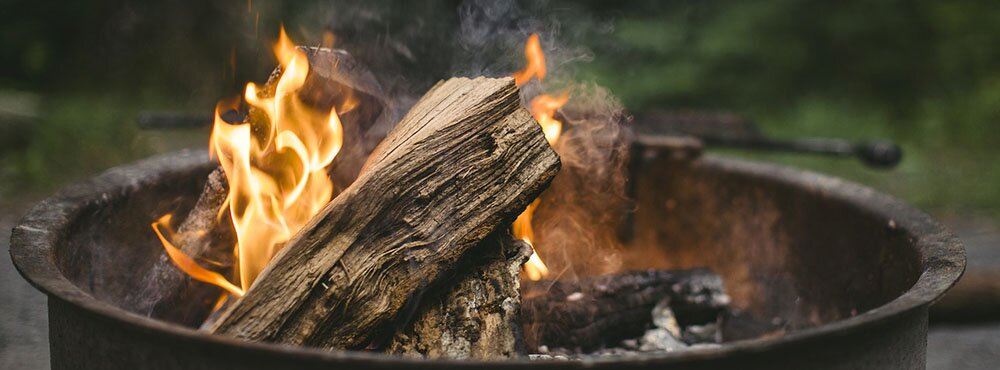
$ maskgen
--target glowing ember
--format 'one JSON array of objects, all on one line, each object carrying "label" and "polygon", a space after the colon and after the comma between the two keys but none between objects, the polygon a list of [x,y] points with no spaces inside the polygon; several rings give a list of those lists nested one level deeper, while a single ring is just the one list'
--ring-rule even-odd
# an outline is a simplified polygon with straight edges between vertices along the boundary
[{"label": "glowing ember", "polygon": [[[529,105],[532,114],[541,127],[549,144],[555,147],[562,131],[562,122],[554,118],[555,112],[568,102],[569,92],[563,92],[557,97],[545,94],[539,95],[532,99]],[[529,260],[525,265],[525,273],[530,280],[539,280],[547,276],[549,271],[537,251],[537,247],[532,241],[534,237],[532,222],[532,216],[540,200],[536,200],[513,222],[513,231],[515,236],[531,245],[534,251]],[[537,33],[529,37],[525,47],[526,65],[525,69],[514,73],[515,82],[518,86],[522,86],[533,78],[543,81],[546,74],[545,60]]]},{"label": "glowing ember", "polygon": [[214,272],[202,269],[161,234],[157,225],[167,225],[170,215],[153,224],[154,228],[175,265],[195,279],[220,286],[237,295],[248,289],[273,256],[278,253],[286,242],[330,201],[334,189],[327,168],[339,152],[343,143],[343,130],[335,107],[328,112],[318,111],[302,102],[297,94],[304,84],[309,68],[307,56],[295,47],[282,28],[279,40],[273,49],[283,70],[272,96],[259,90],[256,84],[248,82],[244,96],[245,102],[263,114],[254,116],[249,123],[229,124],[220,117],[227,108],[223,102],[217,108],[209,151],[219,160],[229,184],[228,197],[219,214],[230,210],[237,237],[235,252],[238,262],[239,288]]}]

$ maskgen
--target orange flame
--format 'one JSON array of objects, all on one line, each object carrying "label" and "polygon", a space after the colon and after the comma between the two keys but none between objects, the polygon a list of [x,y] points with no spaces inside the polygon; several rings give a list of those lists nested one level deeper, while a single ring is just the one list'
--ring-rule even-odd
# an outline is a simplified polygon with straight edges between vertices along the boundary
[{"label": "orange flame", "polygon": [[[569,91],[561,93],[558,97],[545,94],[537,96],[531,100],[529,107],[534,118],[540,125],[547,140],[551,146],[555,147],[562,132],[562,122],[554,117],[556,111],[569,101]],[[514,222],[512,226],[514,235],[532,246],[533,253],[524,267],[528,279],[537,281],[545,277],[550,273],[537,251],[537,246],[533,244],[534,236],[532,224],[533,213],[540,202],[537,198]],[[532,34],[528,39],[525,47],[526,65],[524,69],[513,74],[516,86],[522,86],[534,78],[543,81],[546,75],[545,59],[537,34]]]},{"label": "orange flame", "polygon": [[533,252],[524,266],[526,276],[531,280],[536,281],[548,276],[549,271],[547,267],[535,251],[533,242],[534,236],[532,225],[532,221],[534,210],[540,202],[537,198],[517,218],[512,225],[514,235],[532,246]]},{"label": "orange flame", "polygon": [[[244,96],[246,102],[264,116],[255,115],[249,123],[229,124],[220,117],[227,103],[221,102],[217,108],[209,148],[224,170],[229,186],[228,200],[219,211],[220,216],[230,211],[237,238],[235,250],[240,289],[226,289],[231,292],[247,290],[274,255],[278,253],[287,241],[330,201],[334,188],[327,169],[343,145],[343,130],[336,107],[325,113],[306,105],[299,97],[298,91],[303,87],[309,68],[307,56],[290,40],[282,27],[279,40],[274,47],[274,52],[282,68],[282,73],[276,84],[273,97],[261,92],[253,82],[247,84]],[[173,258],[177,251],[167,239],[161,237],[164,247],[178,267],[196,279],[224,287],[234,285],[223,279],[200,279],[188,256]],[[348,98],[349,105],[354,99]]]},{"label": "orange flame", "polygon": [[283,69],[273,97],[262,97],[255,83],[248,83],[244,96],[247,103],[265,114],[267,119],[247,124],[231,125],[216,116],[212,139],[212,144],[224,170],[230,187],[229,206],[237,236],[237,251],[241,287],[247,289],[270,260],[290,237],[305,225],[333,196],[333,184],[326,169],[338,153],[343,143],[343,129],[335,108],[328,112],[320,112],[304,104],[297,94],[304,84],[309,68],[307,56],[295,47],[282,28],[279,41],[275,47],[275,54]]},{"label": "orange flame", "polygon": [[[151,225],[173,263],[181,270],[189,275],[196,280],[216,285],[224,289],[235,296],[242,297],[244,293],[244,290],[234,285],[221,275],[213,271],[205,269],[199,265],[190,257],[174,246],[169,240],[174,238],[174,232],[170,225],[172,214],[167,213]],[[165,229],[169,238],[165,237],[159,228]]]},{"label": "orange flame", "polygon": [[541,127],[546,138],[550,145],[555,146],[562,132],[562,122],[554,118],[554,113],[569,101],[569,92],[563,92],[557,97],[545,94],[540,95],[532,99],[530,105],[530,109],[534,117]]},{"label": "orange flame", "polygon": [[525,54],[527,62],[525,69],[514,73],[513,76],[517,86],[521,86],[528,82],[533,77],[537,77],[539,81],[544,80],[546,73],[545,59],[544,54],[541,48],[539,37],[537,34],[532,34],[528,39],[525,48]]}]

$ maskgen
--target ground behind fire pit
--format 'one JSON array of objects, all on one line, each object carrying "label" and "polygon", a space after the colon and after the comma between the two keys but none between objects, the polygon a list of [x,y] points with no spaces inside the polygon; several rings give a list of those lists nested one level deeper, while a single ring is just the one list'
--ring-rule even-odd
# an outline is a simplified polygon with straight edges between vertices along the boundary
[{"label": "ground behind fire pit", "polygon": [[[0,369],[49,369],[48,328],[44,295],[33,288],[17,273],[8,254],[11,230],[25,210],[35,202],[31,201],[19,201],[14,204],[5,201],[0,203],[0,245],[5,253],[0,260]],[[993,369],[1000,360],[1000,322],[970,325],[945,325],[931,326],[928,341],[928,370],[960,369]],[[946,218],[948,224],[966,244],[971,267],[1000,269],[1000,250],[1000,228],[982,219]]]},{"label": "ground behind fire pit", "polygon": [[48,326],[45,296],[27,283],[15,269],[8,253],[10,241],[11,231],[22,214],[32,203],[24,203],[12,204],[0,202],[0,245],[4,252],[0,261],[0,369],[49,369]]}]

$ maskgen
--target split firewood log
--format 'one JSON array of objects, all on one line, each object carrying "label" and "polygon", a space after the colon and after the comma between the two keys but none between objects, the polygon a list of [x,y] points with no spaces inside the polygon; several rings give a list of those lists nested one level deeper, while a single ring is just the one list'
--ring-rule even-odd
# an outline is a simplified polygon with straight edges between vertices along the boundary
[{"label": "split firewood log", "polygon": [[652,270],[583,278],[577,281],[545,281],[525,282],[522,289],[522,317],[526,341],[529,351],[544,345],[550,347],[577,348],[588,350],[617,345],[622,339],[638,337],[651,325],[651,311],[660,300],[669,299],[671,308],[682,326],[715,322],[731,301],[724,291],[721,277],[705,269],[688,270]]},{"label": "split firewood log", "polygon": [[442,283],[422,294],[413,317],[397,331],[387,347],[387,352],[412,357],[462,359],[496,359],[517,357],[524,354],[523,338],[520,317],[520,269],[532,253],[531,246],[514,238],[507,227],[500,232],[496,232],[479,245],[459,264],[459,268],[452,274],[442,279]]},{"label": "split firewood log", "polygon": [[358,178],[304,227],[273,260],[243,297],[225,312],[213,329],[214,333],[252,340],[330,348],[353,349],[365,347],[396,318],[409,299],[423,287],[433,284],[471,249],[502,225],[508,225],[552,180],[559,168],[559,158],[547,143],[539,126],[520,104],[518,89],[510,78],[454,78],[436,85],[417,103],[372,154]]}]

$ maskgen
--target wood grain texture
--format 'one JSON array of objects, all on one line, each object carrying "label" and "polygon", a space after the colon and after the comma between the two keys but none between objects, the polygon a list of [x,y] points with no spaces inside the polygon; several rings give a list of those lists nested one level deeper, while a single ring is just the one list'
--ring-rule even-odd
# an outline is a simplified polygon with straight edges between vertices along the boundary
[{"label": "wood grain texture", "polygon": [[417,311],[409,322],[398,330],[387,347],[386,352],[416,358],[482,359],[496,359],[511,358],[525,354],[521,324],[519,280],[521,267],[528,259],[532,252],[531,247],[522,241],[514,239],[509,230],[492,234],[470,253],[471,258],[464,258],[456,272],[437,286],[422,295]]},{"label": "wood grain texture", "polygon": [[453,267],[465,253],[499,227],[510,223],[551,181],[559,169],[559,158],[546,142],[539,126],[520,104],[519,93],[511,78],[454,78],[436,85],[418,102],[372,154],[357,180],[324,208],[268,266],[243,299],[226,312],[212,331],[245,339],[332,348],[357,348],[367,346],[373,337],[394,319],[412,295]]}]

